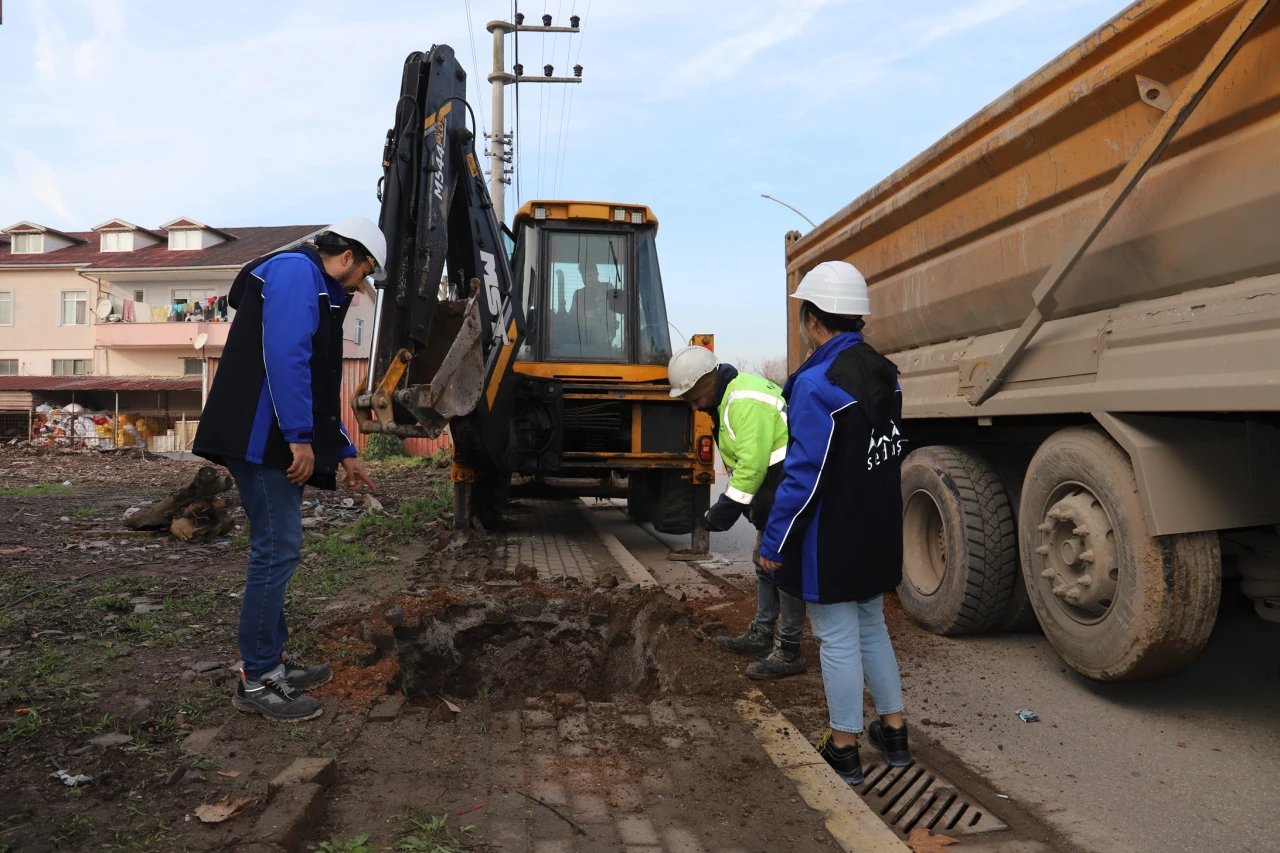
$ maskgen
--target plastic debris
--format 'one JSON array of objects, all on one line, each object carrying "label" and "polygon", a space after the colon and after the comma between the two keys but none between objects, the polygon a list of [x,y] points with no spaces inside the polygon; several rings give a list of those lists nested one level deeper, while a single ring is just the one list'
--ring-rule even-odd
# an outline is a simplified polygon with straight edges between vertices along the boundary
[{"label": "plastic debris", "polygon": [[1026,723],[1039,722],[1040,718],[1036,712],[1029,710],[1020,710],[1016,713],[1022,721]]},{"label": "plastic debris", "polygon": [[90,783],[93,780],[89,776],[82,774],[70,774],[63,770],[58,770],[55,774],[51,774],[51,778],[59,779],[68,787],[76,787]]}]

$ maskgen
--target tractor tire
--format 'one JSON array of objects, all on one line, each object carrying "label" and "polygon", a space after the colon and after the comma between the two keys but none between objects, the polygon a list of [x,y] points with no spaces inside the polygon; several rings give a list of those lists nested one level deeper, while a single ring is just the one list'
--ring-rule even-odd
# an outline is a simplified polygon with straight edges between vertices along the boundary
[{"label": "tractor tire", "polygon": [[965,448],[939,445],[916,449],[904,460],[901,473],[904,518],[903,529],[904,546],[903,579],[897,591],[905,613],[928,630],[946,636],[984,632],[997,626],[1006,613],[1017,570],[1017,542],[1012,510],[1004,486],[994,467],[985,458]]},{"label": "tractor tire", "polygon": [[[1022,452],[997,450],[989,455],[1003,485],[1014,516],[1014,524],[1016,529],[1024,476],[1032,454],[1030,449]],[[1028,594],[1020,564],[1015,566],[1013,587],[1004,613],[996,625],[997,630],[1016,632],[1034,630],[1038,625]]]},{"label": "tractor tire", "polygon": [[1100,681],[1124,681],[1160,677],[1180,670],[1196,657],[1210,636],[1221,596],[1221,556],[1216,532],[1149,536],[1132,464],[1126,453],[1099,428],[1073,427],[1054,433],[1040,446],[1028,468],[1021,497],[1019,521],[1023,575],[1035,614],[1048,640],[1067,664],[1083,675]]},{"label": "tractor tire", "polygon": [[646,471],[631,471],[628,476],[626,514],[639,525],[651,521],[657,492],[657,479],[656,472]]},{"label": "tractor tire", "polygon": [[652,505],[651,520],[656,531],[665,534],[680,535],[692,533],[694,525],[694,484],[690,481],[681,479],[681,471],[662,471],[656,493],[656,499]]}]

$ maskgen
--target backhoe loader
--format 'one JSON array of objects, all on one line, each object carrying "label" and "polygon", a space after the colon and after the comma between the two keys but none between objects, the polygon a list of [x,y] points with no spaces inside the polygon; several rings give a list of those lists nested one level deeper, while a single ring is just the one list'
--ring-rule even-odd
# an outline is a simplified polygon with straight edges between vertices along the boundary
[{"label": "backhoe loader", "polygon": [[[497,220],[474,149],[475,121],[465,97],[467,79],[450,46],[440,45],[407,57],[393,127],[387,133],[380,186],[380,225],[388,241],[387,279],[378,285],[368,378],[352,400],[362,432],[434,438],[448,428],[454,448],[455,532],[463,536],[476,520],[484,527],[497,522],[508,496],[626,496],[629,515],[666,533],[692,534],[692,552],[707,552],[704,516],[714,475],[711,419],[670,395],[666,366],[672,351],[656,248],[657,218],[645,205],[582,201],[531,200],[518,210],[510,230]],[[689,343],[713,347],[712,335],[696,335]]]}]

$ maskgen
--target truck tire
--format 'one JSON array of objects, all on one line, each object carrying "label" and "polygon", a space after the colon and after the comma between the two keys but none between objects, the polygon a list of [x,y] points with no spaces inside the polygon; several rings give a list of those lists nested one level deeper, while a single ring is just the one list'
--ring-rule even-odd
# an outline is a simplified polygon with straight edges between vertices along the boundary
[{"label": "truck tire", "polygon": [[1158,677],[1178,671],[1195,658],[1208,639],[1216,617],[1221,591],[1221,556],[1216,532],[1149,536],[1132,465],[1126,453],[1099,428],[1073,427],[1056,432],[1042,444],[1028,467],[1021,498],[1019,522],[1023,574],[1037,619],[1054,649],[1076,671],[1095,680],[1118,681]]},{"label": "truck tire", "polygon": [[694,484],[690,481],[681,479],[681,471],[668,470],[661,472],[655,500],[652,505],[651,520],[656,531],[662,533],[676,535],[688,534],[693,531]]},{"label": "truck tire", "polygon": [[906,614],[932,632],[947,636],[986,631],[996,626],[1005,614],[1017,570],[1017,543],[1012,511],[1004,486],[994,467],[982,457],[964,448],[952,446],[933,446],[916,449],[904,460],[901,474],[904,520],[903,579],[897,593]]},{"label": "truck tire", "polygon": [[628,476],[626,512],[629,518],[639,524],[651,521],[656,493],[655,472],[645,471],[631,471]]},{"label": "truck tire", "polygon": [[[1014,524],[1016,529],[1024,477],[1032,454],[1030,450],[1001,450],[992,453],[990,457],[1003,485],[1014,516]],[[1030,601],[1021,567],[1017,565],[1014,572],[1014,580],[1008,604],[996,627],[999,631],[1030,631],[1038,626]]]}]

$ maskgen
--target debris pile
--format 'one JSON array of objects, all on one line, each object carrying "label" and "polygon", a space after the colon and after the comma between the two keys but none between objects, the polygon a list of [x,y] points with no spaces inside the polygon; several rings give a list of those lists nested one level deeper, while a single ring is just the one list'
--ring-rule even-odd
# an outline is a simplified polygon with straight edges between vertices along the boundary
[{"label": "debris pile", "polygon": [[124,521],[125,526],[133,530],[166,529],[182,541],[223,535],[232,529],[233,522],[225,511],[225,502],[217,495],[231,489],[234,483],[230,476],[210,466],[200,468],[188,484],[176,490],[159,502],[137,510],[127,512]]}]

